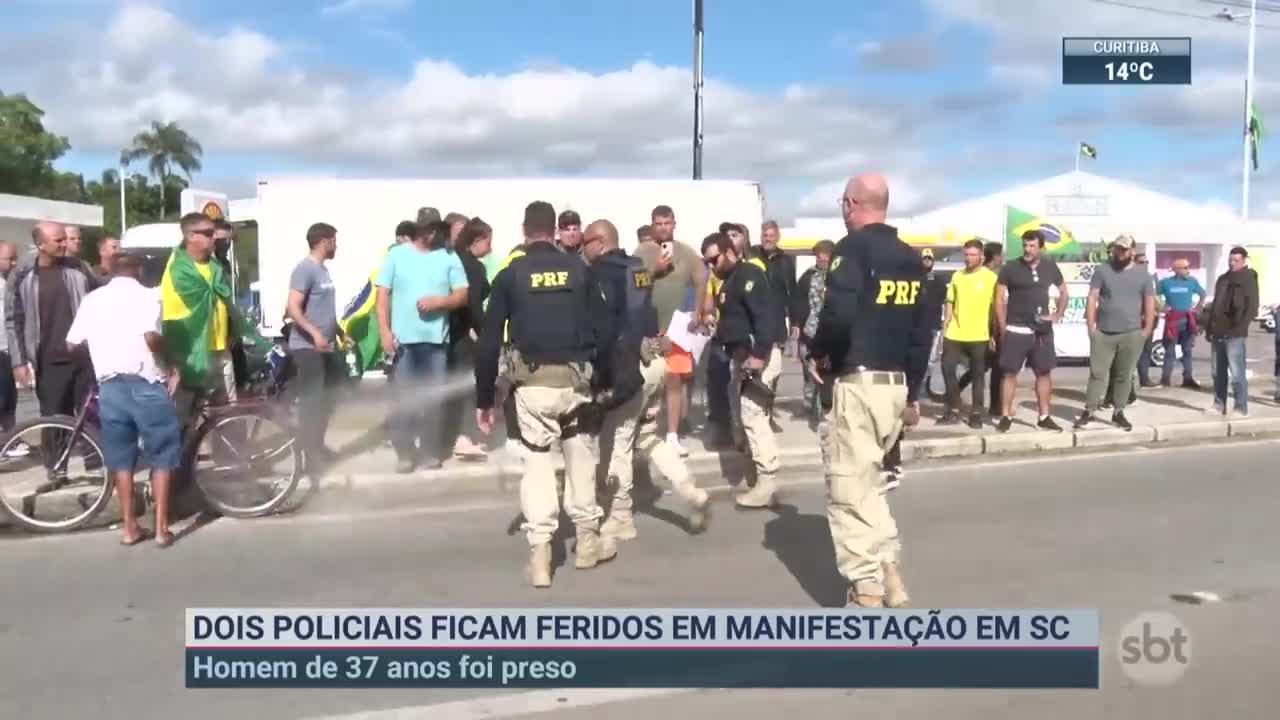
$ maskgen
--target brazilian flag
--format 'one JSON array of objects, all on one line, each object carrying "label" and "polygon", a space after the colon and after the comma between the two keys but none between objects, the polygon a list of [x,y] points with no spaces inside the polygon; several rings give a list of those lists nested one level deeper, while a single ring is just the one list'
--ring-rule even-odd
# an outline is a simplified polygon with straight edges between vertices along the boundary
[{"label": "brazilian flag", "polygon": [[1051,257],[1080,254],[1081,248],[1070,231],[1057,224],[1049,222],[1031,213],[1012,206],[1006,206],[1006,236],[1005,241],[1006,257],[1014,258],[1022,255],[1022,236],[1025,232],[1033,230],[1040,231],[1045,237],[1044,255]]},{"label": "brazilian flag", "polygon": [[232,298],[232,292],[220,262],[208,262],[200,265],[180,246],[170,254],[160,286],[162,309],[162,332],[168,352],[177,364],[183,386],[192,389],[205,389],[212,383],[209,374],[211,349],[219,334],[228,348],[232,337],[240,337],[247,354],[264,355],[270,347],[253,326],[237,310]]},{"label": "brazilian flag", "polygon": [[376,300],[376,291],[375,280],[386,258],[385,254],[354,298],[348,303],[339,322],[340,331],[347,339],[355,357],[354,371],[358,377],[382,359],[383,351],[375,312]]}]

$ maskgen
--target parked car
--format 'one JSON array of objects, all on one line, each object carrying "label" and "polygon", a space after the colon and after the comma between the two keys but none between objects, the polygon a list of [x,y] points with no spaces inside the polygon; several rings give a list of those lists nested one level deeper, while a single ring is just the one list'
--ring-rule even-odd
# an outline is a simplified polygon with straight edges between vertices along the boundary
[{"label": "parked car", "polygon": [[1280,304],[1268,304],[1260,307],[1259,312],[1256,319],[1259,324],[1260,328],[1266,332],[1275,333],[1277,325],[1277,313],[1280,312]]}]

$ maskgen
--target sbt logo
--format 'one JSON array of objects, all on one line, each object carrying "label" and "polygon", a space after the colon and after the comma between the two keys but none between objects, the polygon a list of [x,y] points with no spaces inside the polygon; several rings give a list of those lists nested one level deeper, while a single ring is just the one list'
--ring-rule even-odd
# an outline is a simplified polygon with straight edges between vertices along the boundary
[{"label": "sbt logo", "polygon": [[1191,638],[1184,625],[1173,615],[1166,613],[1143,613],[1126,624],[1121,630],[1119,641],[1119,661],[1126,675],[1139,684],[1150,685],[1169,685],[1179,679],[1190,665],[1192,646]]}]

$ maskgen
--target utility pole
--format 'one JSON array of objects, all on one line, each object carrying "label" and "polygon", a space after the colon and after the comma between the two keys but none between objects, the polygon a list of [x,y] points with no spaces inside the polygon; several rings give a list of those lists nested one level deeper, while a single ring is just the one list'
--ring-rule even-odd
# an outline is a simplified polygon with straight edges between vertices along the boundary
[{"label": "utility pole", "polygon": [[694,0],[694,58],[693,62],[694,82],[694,112],[693,167],[692,173],[694,181],[702,179],[703,123],[703,0]]},{"label": "utility pole", "polygon": [[1252,113],[1254,86],[1254,74],[1257,16],[1257,0],[1252,0],[1249,18],[1249,31],[1244,113],[1243,169],[1242,190],[1242,220],[1248,220],[1249,216],[1251,161],[1251,138],[1250,129]]},{"label": "utility pole", "polygon": [[123,243],[123,237],[127,228],[126,203],[126,191],[125,187],[126,177],[126,166],[122,159],[119,169],[119,175],[118,180],[119,184],[120,218],[120,235],[119,240]]}]

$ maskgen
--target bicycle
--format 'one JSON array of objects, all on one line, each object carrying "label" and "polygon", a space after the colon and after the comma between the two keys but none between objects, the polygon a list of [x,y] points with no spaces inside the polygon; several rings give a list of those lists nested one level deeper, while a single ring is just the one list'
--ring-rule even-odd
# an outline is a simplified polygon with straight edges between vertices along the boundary
[{"label": "bicycle", "polygon": [[[274,513],[286,505],[303,476],[303,455],[290,423],[274,401],[283,390],[277,382],[264,394],[224,405],[211,405],[199,399],[193,413],[195,423],[184,439],[180,466],[175,473],[175,493],[183,485],[194,486],[207,506],[223,515],[240,518],[258,517]],[[95,386],[87,395],[75,416],[59,415],[37,418],[18,424],[0,449],[0,508],[22,527],[37,532],[65,532],[83,528],[105,509],[113,496],[114,482],[104,466],[98,414],[99,389]],[[274,462],[289,462],[288,471],[269,480],[267,496],[250,488]],[[33,470],[34,477],[13,484],[26,491],[16,504],[5,489],[15,474]],[[74,512],[68,518],[45,520],[38,511],[61,507]],[[150,494],[150,478],[134,488],[144,502],[135,504],[141,513]],[[24,442],[28,449],[26,457],[11,457],[11,451]],[[231,427],[242,423],[250,426],[246,432],[232,432]],[[258,431],[264,426],[277,428],[263,436]],[[220,464],[231,457],[231,466]]]}]

